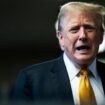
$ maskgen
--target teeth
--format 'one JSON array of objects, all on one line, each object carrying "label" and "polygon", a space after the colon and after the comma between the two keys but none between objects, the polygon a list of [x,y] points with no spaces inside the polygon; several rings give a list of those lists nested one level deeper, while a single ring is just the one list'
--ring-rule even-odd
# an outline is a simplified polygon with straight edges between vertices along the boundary
[{"label": "teeth", "polygon": [[78,49],[76,50],[87,50],[91,47],[87,46],[80,46],[76,48]]}]

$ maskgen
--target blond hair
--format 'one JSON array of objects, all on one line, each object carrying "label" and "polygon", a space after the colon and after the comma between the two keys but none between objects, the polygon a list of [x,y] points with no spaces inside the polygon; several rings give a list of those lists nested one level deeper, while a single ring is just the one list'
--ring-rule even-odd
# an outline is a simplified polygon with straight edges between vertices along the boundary
[{"label": "blond hair", "polygon": [[62,6],[61,5],[60,11],[58,15],[58,17],[55,25],[56,31],[61,31],[62,29],[62,24],[61,24],[63,19],[65,18],[65,15],[69,13],[69,14],[73,12],[76,12],[74,13],[79,12],[90,12],[94,15],[99,16],[95,19],[97,19],[97,23],[98,21],[101,27],[99,28],[101,28],[103,33],[105,32],[105,7],[101,5],[97,4],[82,2],[70,2],[68,3],[67,3]]}]

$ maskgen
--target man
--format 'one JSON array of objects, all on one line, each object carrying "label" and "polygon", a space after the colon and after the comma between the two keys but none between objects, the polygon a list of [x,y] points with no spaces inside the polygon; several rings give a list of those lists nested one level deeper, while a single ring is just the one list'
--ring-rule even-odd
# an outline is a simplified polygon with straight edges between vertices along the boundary
[{"label": "man", "polygon": [[[34,65],[25,69],[21,71],[18,77],[14,94],[14,98],[16,99],[20,99],[28,101],[28,100],[32,100],[35,102],[44,102],[55,103],[51,105],[64,105],[68,104],[69,105],[73,104],[78,105],[104,105],[105,103],[105,77],[104,79],[105,74],[104,69],[105,71],[105,64],[102,63],[97,60],[97,55],[99,47],[103,39],[103,36],[105,28],[105,22],[104,24],[105,18],[105,8],[102,6],[94,4],[89,3],[77,2],[69,2],[61,7],[56,24],[56,30],[57,34],[56,35],[59,41],[61,48],[64,52],[62,56],[54,60],[45,62],[40,64]],[[88,99],[84,99],[85,96]]]}]

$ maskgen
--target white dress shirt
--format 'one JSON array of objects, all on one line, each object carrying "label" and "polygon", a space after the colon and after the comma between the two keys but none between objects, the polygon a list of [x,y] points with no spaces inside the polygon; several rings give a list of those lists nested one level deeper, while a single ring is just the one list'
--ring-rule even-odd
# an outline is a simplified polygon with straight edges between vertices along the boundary
[{"label": "white dress shirt", "polygon": [[[80,69],[80,67],[78,67],[74,66],[73,62],[69,59],[67,55],[64,53],[63,56],[64,62],[66,67],[70,82],[72,90],[73,97],[75,105],[80,105],[79,96],[79,86],[80,78],[82,78],[76,75],[79,73]],[[95,59],[92,64],[88,67],[91,71],[93,75],[94,76],[89,77],[90,81],[91,84],[96,98],[97,105],[105,105],[105,97],[102,85],[101,80],[97,73],[96,64],[96,59]]]}]

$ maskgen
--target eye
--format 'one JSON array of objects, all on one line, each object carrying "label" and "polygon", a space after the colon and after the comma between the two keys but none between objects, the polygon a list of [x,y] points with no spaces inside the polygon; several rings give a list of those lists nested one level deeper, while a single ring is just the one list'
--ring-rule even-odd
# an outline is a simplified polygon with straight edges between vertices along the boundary
[{"label": "eye", "polygon": [[87,32],[93,32],[96,28],[93,26],[89,25],[85,25],[84,28],[85,28]]},{"label": "eye", "polygon": [[69,31],[72,33],[77,33],[79,31],[79,27],[77,25],[76,27],[72,27]]}]

